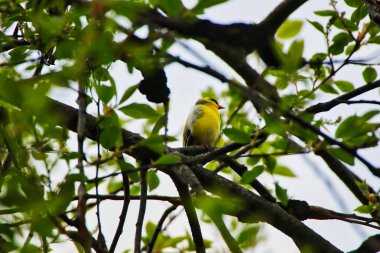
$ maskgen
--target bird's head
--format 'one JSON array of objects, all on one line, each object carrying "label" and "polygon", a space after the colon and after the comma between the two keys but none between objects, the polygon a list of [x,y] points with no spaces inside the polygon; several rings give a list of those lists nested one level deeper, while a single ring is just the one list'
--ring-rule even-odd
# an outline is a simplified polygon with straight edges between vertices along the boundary
[{"label": "bird's head", "polygon": [[224,109],[224,107],[218,104],[217,100],[214,99],[209,97],[205,97],[200,99],[196,102],[196,105],[205,105],[213,107],[219,110],[220,109]]}]

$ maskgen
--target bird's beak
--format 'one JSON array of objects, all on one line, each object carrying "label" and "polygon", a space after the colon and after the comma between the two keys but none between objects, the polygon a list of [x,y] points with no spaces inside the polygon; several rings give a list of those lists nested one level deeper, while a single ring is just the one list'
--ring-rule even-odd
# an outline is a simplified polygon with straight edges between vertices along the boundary
[{"label": "bird's beak", "polygon": [[223,109],[224,109],[224,107],[220,105],[218,105],[218,110]]}]

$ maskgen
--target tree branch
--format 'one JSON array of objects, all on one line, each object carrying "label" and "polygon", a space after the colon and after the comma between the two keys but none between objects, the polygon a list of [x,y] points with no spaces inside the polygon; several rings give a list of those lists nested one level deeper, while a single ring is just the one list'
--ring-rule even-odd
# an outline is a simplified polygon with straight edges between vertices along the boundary
[{"label": "tree branch", "polygon": [[368,238],[362,243],[358,249],[348,252],[351,253],[376,253],[380,251],[380,234],[376,234],[378,235],[374,235]]},{"label": "tree branch", "polygon": [[[83,143],[84,145],[86,122],[86,85],[84,79],[80,79],[78,83],[79,87],[78,92],[78,102],[79,106],[78,115],[77,130],[78,152],[78,160],[77,167],[79,170],[79,174],[84,177],[84,165],[85,157]],[[82,237],[81,244],[85,252],[91,252],[91,236],[86,226],[86,198],[84,197],[86,194],[86,189],[83,181],[81,181],[78,188],[78,203],[76,215],[77,227],[79,235]]]},{"label": "tree branch", "polygon": [[192,202],[189,190],[187,184],[183,183],[182,179],[177,173],[173,173],[167,170],[167,173],[172,179],[174,183],[181,198],[188,220],[191,229],[192,235],[194,241],[195,247],[197,253],[205,253],[205,247],[203,239],[202,232],[197,216],[196,211]]},{"label": "tree branch", "polygon": [[[354,195],[362,204],[368,204],[368,200],[363,194],[357,185],[356,182],[362,182],[363,180],[356,175],[346,167],[343,163],[336,159],[327,151],[323,149],[316,151],[315,154],[321,157],[326,163],[329,167],[340,179],[348,188]],[[374,190],[370,187],[369,188],[370,192],[374,194]]]},{"label": "tree branch", "polygon": [[340,104],[364,93],[380,87],[380,80],[377,80],[377,81],[364,85],[350,92],[348,92],[331,100],[327,102],[321,103],[319,103],[310,107],[305,110],[305,112],[310,113],[318,113],[328,111]]},{"label": "tree branch", "polygon": [[15,48],[16,47],[28,45],[31,43],[23,39],[18,39],[20,40],[14,40],[4,43],[1,45],[0,46],[0,52],[4,52]]},{"label": "tree branch", "polygon": [[[119,223],[117,228],[113,239],[109,250],[109,253],[113,253],[114,252],[119,239],[123,231],[123,229],[130,201],[130,189],[129,178],[123,166],[119,166],[121,167],[121,172],[123,180],[123,188],[124,192],[123,201],[123,205],[121,213],[119,217]],[[125,164],[124,160],[122,156],[121,155],[118,159],[118,160],[120,164]]]},{"label": "tree branch", "polygon": [[290,215],[278,206],[261,198],[252,192],[224,178],[214,174],[212,171],[209,171],[197,166],[193,166],[192,169],[203,185],[205,189],[217,195],[221,196],[225,199],[229,196],[240,202],[240,208],[244,208],[244,212],[239,215],[239,220],[262,221],[267,222],[292,238],[300,250],[305,247],[310,247],[316,252],[342,252],[323,238],[307,227],[297,219],[291,215]]},{"label": "tree branch", "polygon": [[283,0],[268,16],[257,25],[261,27],[266,30],[268,35],[273,36],[274,36],[277,30],[288,17],[296,10],[308,0]]},{"label": "tree branch", "polygon": [[231,234],[229,230],[226,226],[224,222],[221,214],[216,211],[218,210],[212,210],[204,209],[207,214],[213,222],[215,224],[231,252],[236,253],[241,253],[243,252],[240,248],[234,237]]},{"label": "tree branch", "polygon": [[141,192],[140,205],[139,209],[138,218],[136,224],[135,243],[135,247],[134,252],[137,253],[141,253],[141,246],[142,230],[144,218],[146,210],[147,190],[147,170],[143,168],[140,172],[140,178]]},{"label": "tree branch", "polygon": [[[193,170],[205,189],[218,195],[225,196],[232,194],[236,194],[237,198],[243,200],[249,206],[248,210],[253,208],[258,210],[257,214],[262,216],[261,220],[270,224],[282,231],[293,239],[299,247],[308,244],[315,248],[320,249],[319,252],[341,252],[328,242],[305,226],[296,219],[285,212],[275,205],[260,198],[251,192],[241,187],[236,184],[219,177],[212,172],[197,169]],[[77,110],[62,103],[47,98],[50,109],[55,111],[55,115],[63,115],[57,120],[57,124],[66,127],[75,132],[77,120]],[[145,159],[154,159],[159,156],[145,147],[137,147],[136,144],[144,138],[136,134],[122,129],[123,144],[124,149],[132,146],[136,147],[125,151],[136,158],[140,158],[143,154]],[[95,140],[97,125],[96,118],[90,115],[86,115],[86,136],[91,139]],[[13,101],[15,103],[20,104],[20,101]],[[33,114],[39,114],[35,112]]]},{"label": "tree branch", "polygon": [[152,253],[154,248],[154,245],[158,237],[158,236],[162,229],[163,225],[163,224],[166,219],[178,206],[179,205],[173,205],[171,206],[165,210],[157,224],[157,225],[150,241],[148,245],[147,253]]}]

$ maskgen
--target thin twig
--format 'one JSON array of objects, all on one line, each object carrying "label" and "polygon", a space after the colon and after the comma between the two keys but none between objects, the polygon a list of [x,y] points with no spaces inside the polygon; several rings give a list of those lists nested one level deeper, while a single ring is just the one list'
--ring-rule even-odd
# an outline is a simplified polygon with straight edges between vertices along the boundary
[{"label": "thin twig", "polygon": [[[102,232],[102,228],[101,221],[100,216],[101,218],[100,211],[100,200],[98,197],[96,200],[96,213],[99,231],[98,235],[99,241],[104,242],[104,236]],[[98,181],[100,165],[98,162],[96,165],[96,171],[95,180],[96,178],[95,184],[95,188],[96,196],[100,195],[99,194],[99,181]],[[99,128],[96,129],[97,133],[97,141],[96,139],[97,147],[97,160],[101,160],[100,140],[99,137],[100,137],[100,133]],[[97,105],[97,111],[98,117],[100,114],[100,101],[98,98]]]},{"label": "thin twig", "polygon": [[191,230],[193,239],[194,240],[195,248],[197,253],[206,253],[203,239],[202,232],[196,212],[195,208],[192,202],[191,196],[187,185],[183,183],[181,178],[175,173],[171,173],[169,172],[172,179],[175,185],[180,196],[186,213]]},{"label": "thin twig", "polygon": [[154,245],[158,237],[158,236],[162,229],[163,225],[163,224],[166,219],[173,211],[177,209],[178,205],[173,205],[171,206],[165,210],[157,224],[157,225],[150,241],[148,245],[147,253],[152,253],[154,248]]},{"label": "thin twig", "polygon": [[129,205],[130,201],[130,189],[129,178],[125,170],[124,166],[121,165],[125,163],[125,162],[122,156],[121,155],[118,159],[120,165],[123,181],[124,195],[122,211],[119,217],[119,223],[110,247],[109,253],[113,253],[114,252],[119,239],[123,231],[123,228],[128,210]]},{"label": "thin twig", "polygon": [[349,101],[345,100],[339,101],[338,99],[338,102],[344,103],[349,105],[350,104],[369,104],[380,105],[380,101],[370,100],[363,100]]},{"label": "thin twig", "polygon": [[135,243],[135,247],[134,252],[137,253],[141,253],[141,246],[142,230],[144,218],[146,210],[147,194],[147,170],[143,168],[140,172],[140,177],[141,193],[140,204],[137,222],[136,223]]},{"label": "thin twig", "polygon": [[378,80],[371,83],[366,84],[350,92],[348,92],[338,97],[327,102],[319,103],[309,107],[305,110],[305,112],[310,113],[318,113],[328,111],[334,107],[340,104],[364,93],[375,89],[379,87],[380,87],[380,80]]},{"label": "thin twig", "polygon": [[[93,194],[87,194],[84,196],[88,199],[100,199],[101,201],[106,200],[114,200],[118,201],[120,200],[124,200],[124,196],[112,194],[97,195]],[[165,201],[166,201],[173,204],[180,204],[181,202],[180,198],[178,197],[167,196],[155,195],[147,195],[146,199],[148,200]],[[139,200],[141,199],[141,195],[131,195],[129,200]],[[78,196],[77,196],[72,199],[74,200],[78,200]]]},{"label": "thin twig", "polygon": [[243,252],[240,248],[237,242],[233,236],[231,234],[224,222],[221,214],[216,212],[218,211],[216,210],[204,210],[211,219],[218,229],[228,247],[231,252],[236,253],[241,253]]},{"label": "thin twig", "polygon": [[297,152],[275,152],[271,153],[253,154],[241,155],[238,157],[257,157],[261,158],[262,157],[279,156],[297,155],[302,154],[306,154],[312,152],[311,150],[301,150]]},{"label": "thin twig", "polygon": [[[78,161],[77,168],[79,169],[79,173],[84,177],[84,163],[85,159],[84,148],[85,130],[86,126],[86,89],[85,80],[83,79],[78,81],[78,102],[79,106],[78,115],[77,131],[78,149]],[[88,200],[84,197],[86,194],[86,190],[84,182],[80,182],[78,190],[78,203],[76,215],[77,219],[77,226],[79,234],[84,236],[81,241],[81,244],[85,252],[91,252],[91,243],[89,231],[87,230],[86,223],[86,200]]]},{"label": "thin twig", "polygon": [[46,236],[39,236],[41,237],[41,241],[43,252],[44,253],[48,253],[49,251],[49,247],[48,242],[46,238]]},{"label": "thin twig", "polygon": [[23,245],[23,248],[22,248],[21,252],[25,250],[28,245],[29,247],[30,241],[31,241],[33,237],[34,231],[31,229],[29,232],[27,237]]}]

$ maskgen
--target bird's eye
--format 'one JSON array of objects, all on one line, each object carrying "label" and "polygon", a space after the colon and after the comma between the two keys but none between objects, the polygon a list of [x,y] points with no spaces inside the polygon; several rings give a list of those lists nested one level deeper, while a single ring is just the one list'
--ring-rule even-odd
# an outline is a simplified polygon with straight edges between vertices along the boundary
[{"label": "bird's eye", "polygon": [[218,106],[219,104],[218,103],[215,99],[211,98],[209,98],[209,100],[215,102]]}]

